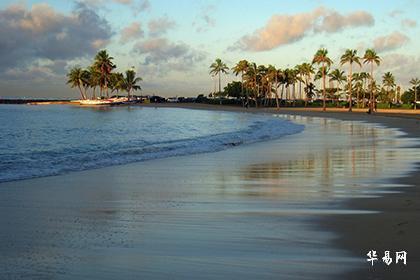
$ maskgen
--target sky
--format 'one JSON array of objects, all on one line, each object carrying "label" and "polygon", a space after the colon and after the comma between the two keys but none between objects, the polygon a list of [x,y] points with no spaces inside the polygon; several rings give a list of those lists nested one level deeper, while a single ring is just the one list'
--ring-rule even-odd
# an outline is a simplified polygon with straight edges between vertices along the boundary
[{"label": "sky", "polygon": [[[382,59],[380,67],[375,70],[378,80],[384,72],[390,71],[395,75],[397,84],[407,89],[411,78],[420,76],[420,26],[416,16],[420,8],[420,0],[356,0],[348,1],[294,0],[262,0],[258,1],[238,0],[140,0],[18,1],[0,0],[0,97],[78,97],[78,91],[66,86],[66,74],[73,66],[88,67],[99,50],[106,49],[114,59],[118,71],[123,72],[133,67],[142,79],[142,94],[155,94],[163,96],[195,96],[212,92],[216,82],[209,74],[209,65],[217,58],[221,58],[230,68],[242,59],[265,65],[270,64],[282,69],[311,61],[318,48],[327,48],[329,57],[335,61],[334,67],[348,69],[339,65],[339,59],[346,49],[356,49],[361,57],[367,48],[374,48]],[[223,78],[223,84],[238,78],[230,74]]]}]

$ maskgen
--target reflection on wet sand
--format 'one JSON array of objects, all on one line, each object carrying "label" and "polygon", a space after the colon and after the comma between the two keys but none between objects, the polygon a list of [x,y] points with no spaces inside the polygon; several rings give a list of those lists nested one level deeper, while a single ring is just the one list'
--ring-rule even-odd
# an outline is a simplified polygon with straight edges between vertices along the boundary
[{"label": "reflection on wet sand", "polygon": [[362,209],[350,210],[342,208],[340,201],[347,198],[377,195],[396,185],[388,184],[386,180],[407,171],[420,154],[418,150],[408,147],[409,140],[397,137],[396,131],[371,125],[314,118],[288,117],[292,121],[304,124],[306,128],[303,133],[268,142],[238,147],[217,153],[165,159],[82,172],[64,176],[37,179],[0,185],[0,278],[63,279],[83,278],[88,279],[275,279],[328,279],[358,264],[361,259],[354,259],[345,253],[330,246],[331,233],[313,228],[313,218],[322,215],[344,215],[348,213],[367,213]]}]

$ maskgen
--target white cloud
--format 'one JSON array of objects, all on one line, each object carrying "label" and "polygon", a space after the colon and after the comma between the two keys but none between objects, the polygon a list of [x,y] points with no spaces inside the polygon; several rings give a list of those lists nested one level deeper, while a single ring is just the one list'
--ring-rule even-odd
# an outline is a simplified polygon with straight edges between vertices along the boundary
[{"label": "white cloud", "polygon": [[126,42],[132,40],[138,39],[144,37],[144,32],[143,30],[140,22],[132,22],[131,24],[122,29],[120,39],[121,42]]},{"label": "white cloud", "polygon": [[323,7],[319,7],[309,12],[290,15],[285,14],[272,16],[264,27],[257,30],[251,34],[243,36],[231,49],[239,49],[251,51],[264,51],[273,49],[281,45],[289,44],[297,41],[310,34],[321,32],[325,32],[330,33],[337,32],[345,28],[364,26],[371,26],[375,23],[372,15],[363,11],[358,11],[343,15],[333,10],[330,10]]},{"label": "white cloud", "polygon": [[406,44],[409,40],[409,38],[405,35],[397,31],[385,36],[381,36],[374,39],[373,44],[374,44],[374,48],[378,51],[387,51],[396,49],[401,47]]}]

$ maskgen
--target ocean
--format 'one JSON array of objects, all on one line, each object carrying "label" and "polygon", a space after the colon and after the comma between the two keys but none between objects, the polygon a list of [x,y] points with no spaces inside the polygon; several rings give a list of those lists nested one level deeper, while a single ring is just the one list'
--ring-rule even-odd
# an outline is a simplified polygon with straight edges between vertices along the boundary
[{"label": "ocean", "polygon": [[[394,196],[409,186],[394,180],[413,170],[420,154],[414,146],[417,140],[404,137],[400,131],[370,123],[311,117],[190,110],[170,108],[136,107],[92,108],[60,106],[12,106],[0,106],[3,128],[1,134],[1,177],[4,182],[0,184],[0,279],[264,279],[340,279],[352,271],[371,268],[365,257],[369,250],[379,250],[378,244],[355,248],[356,253],[347,250],[338,242],[340,235],[330,224],[337,220],[353,220],[357,224],[360,216],[373,217],[379,212],[347,205],[350,199],[378,199],[382,196]],[[29,180],[19,180],[31,177],[43,177]]]},{"label": "ocean", "polygon": [[162,109],[135,107],[102,107],[98,108],[55,105],[43,106],[15,105],[2,105],[0,109],[0,118],[2,122],[0,133],[0,182],[63,174],[74,171],[78,171],[153,159],[192,154],[218,151],[239,145],[279,138],[283,136],[301,132],[305,127],[282,119],[262,115],[172,108]]}]

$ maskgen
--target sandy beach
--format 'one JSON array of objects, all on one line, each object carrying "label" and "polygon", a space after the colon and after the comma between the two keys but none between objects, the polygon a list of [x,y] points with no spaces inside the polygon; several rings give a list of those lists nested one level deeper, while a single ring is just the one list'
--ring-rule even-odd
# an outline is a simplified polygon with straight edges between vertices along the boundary
[{"label": "sandy beach", "polygon": [[[323,112],[283,109],[278,112],[271,109],[246,109],[234,107],[187,104],[141,105],[159,108],[166,107],[260,113],[278,113],[284,118],[307,126],[303,134],[289,135],[277,140],[235,147],[219,152],[161,159],[72,173],[64,175],[4,183],[0,184],[1,270],[0,279],[28,278],[35,279],[136,279],[140,276],[149,279],[338,279],[415,279],[420,269],[419,247],[420,223],[419,174],[413,163],[420,157],[417,139],[420,135],[418,115],[368,115],[363,113]],[[366,260],[369,249],[378,252],[404,250],[408,252],[408,266],[394,265],[387,267],[379,262],[372,268]]]},{"label": "sandy beach", "polygon": [[[327,227],[340,234],[334,243],[339,247],[351,251],[354,255],[364,257],[369,250],[376,250],[380,252],[388,250],[393,251],[406,250],[410,256],[410,264],[406,267],[393,267],[389,269],[382,263],[378,269],[367,266],[351,273],[342,275],[339,279],[415,279],[420,273],[420,244],[419,240],[420,232],[420,165],[418,164],[412,171],[399,178],[393,178],[394,183],[411,186],[402,190],[398,189],[399,193],[394,193],[376,198],[351,199],[345,203],[345,207],[352,209],[361,209],[380,212],[372,215],[349,215],[337,217],[330,217],[322,219],[320,227]],[[331,118],[348,121],[357,121],[381,124],[387,127],[398,129],[406,134],[401,136],[420,140],[420,113],[415,111],[379,110],[378,114],[368,115],[365,109],[355,109],[351,114],[344,109],[330,109],[326,112],[322,112],[319,108],[309,110],[305,109],[281,108],[280,110],[263,108],[259,109],[252,108],[248,109],[237,107],[200,105],[193,104],[189,105],[177,105],[171,104],[168,106],[178,106],[186,108],[194,108],[216,110],[223,110],[277,113],[292,115]],[[412,145],[419,147],[420,143],[415,141]],[[362,262],[367,260],[361,258]]]}]

